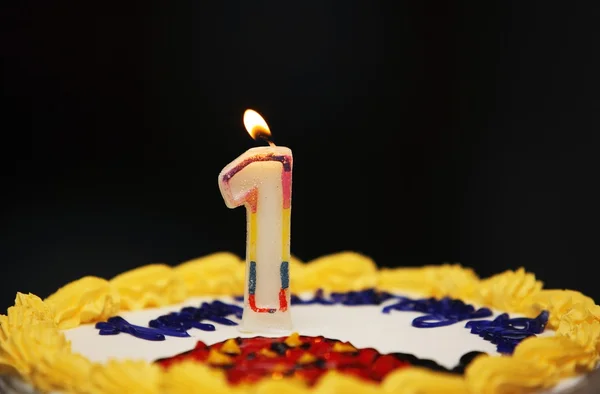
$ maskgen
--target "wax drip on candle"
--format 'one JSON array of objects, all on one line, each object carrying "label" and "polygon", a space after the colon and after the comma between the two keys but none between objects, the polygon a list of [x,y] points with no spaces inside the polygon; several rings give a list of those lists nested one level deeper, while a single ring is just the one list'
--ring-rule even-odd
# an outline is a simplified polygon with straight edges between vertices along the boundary
[{"label": "wax drip on candle", "polygon": [[243,120],[244,125],[246,129],[250,135],[254,140],[261,139],[265,140],[273,148],[275,145],[272,140],[272,136],[268,125],[262,116],[257,112],[251,109],[247,109],[244,113]]}]

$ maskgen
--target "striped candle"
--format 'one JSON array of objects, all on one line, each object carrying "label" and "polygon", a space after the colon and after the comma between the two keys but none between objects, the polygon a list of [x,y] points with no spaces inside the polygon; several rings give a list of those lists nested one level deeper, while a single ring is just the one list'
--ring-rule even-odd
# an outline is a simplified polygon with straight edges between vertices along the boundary
[{"label": "striped candle", "polygon": [[291,193],[292,177],[292,152],[288,147],[272,146],[251,148],[225,167],[219,175],[219,187],[226,204],[230,208],[246,205],[247,214],[246,282],[244,296],[244,309],[241,330],[248,332],[270,332],[292,330],[291,317],[289,311],[290,299],[289,282]]}]

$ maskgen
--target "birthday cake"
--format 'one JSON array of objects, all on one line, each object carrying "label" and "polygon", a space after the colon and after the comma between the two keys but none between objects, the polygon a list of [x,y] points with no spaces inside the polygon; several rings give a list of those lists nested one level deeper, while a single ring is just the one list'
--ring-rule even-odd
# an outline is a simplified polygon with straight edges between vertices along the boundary
[{"label": "birthday cake", "polygon": [[252,332],[242,329],[246,267],[245,261],[230,253],[218,253],[177,265],[152,264],[129,271],[109,280],[87,276],[63,287],[44,300],[32,294],[17,294],[15,304],[0,319],[0,392],[107,393],[355,393],[479,393],[562,392],[595,366],[599,357],[600,307],[591,299],[576,291],[543,289],[542,282],[523,269],[508,271],[483,279],[470,269],[454,264],[408,268],[380,268],[367,256],[345,251],[304,263],[292,257],[289,262],[291,328],[286,332]]},{"label": "birthday cake", "polygon": [[591,299],[575,291],[542,289],[542,282],[522,268],[482,279],[472,270],[456,264],[413,268],[380,268],[369,257],[353,252],[337,253],[304,263],[290,255],[290,226],[293,159],[291,149],[274,145],[267,137],[271,134],[263,117],[251,110],[245,112],[244,123],[249,134],[269,140],[269,146],[252,148],[227,165],[219,175],[219,188],[228,208],[247,207],[247,244],[245,260],[230,253],[218,253],[177,265],[154,264],[137,268],[108,280],[88,276],[64,286],[44,300],[32,294],[17,294],[15,305],[0,317],[0,389],[5,393],[40,392],[102,394],[270,393],[317,394],[349,393],[476,394],[561,392],[596,367],[600,349],[600,307]]}]

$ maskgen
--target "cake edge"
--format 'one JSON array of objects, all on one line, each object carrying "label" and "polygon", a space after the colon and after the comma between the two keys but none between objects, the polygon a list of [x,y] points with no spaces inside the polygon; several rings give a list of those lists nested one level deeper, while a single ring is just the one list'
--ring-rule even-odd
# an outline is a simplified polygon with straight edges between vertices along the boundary
[{"label": "cake edge", "polygon": [[71,351],[70,344],[61,330],[106,319],[120,312],[176,304],[191,296],[233,296],[243,293],[245,266],[243,259],[229,252],[218,252],[171,267],[165,264],[150,264],[120,274],[109,280],[88,275],[66,285],[44,300],[32,294],[17,293],[15,305],[9,308],[6,315],[0,315],[0,374],[16,374],[43,392],[55,391],[93,393],[136,391],[143,387],[148,392],[182,393],[203,390],[249,393],[281,392],[307,393],[356,391],[378,393],[400,392],[418,389],[424,392],[449,393],[499,393],[550,388],[561,380],[594,369],[600,356],[600,307],[590,298],[577,291],[569,290],[543,289],[543,283],[523,268],[505,271],[487,278],[479,278],[472,269],[455,264],[392,268],[378,267],[372,259],[359,253],[347,251],[323,256],[305,263],[296,258],[290,260],[291,287],[295,293],[320,289],[327,291],[351,291],[369,288],[391,291],[413,291],[427,296],[460,298],[487,307],[532,317],[542,310],[551,312],[547,327],[557,331],[554,337],[531,337],[519,344],[512,356],[481,356],[473,361],[461,377],[414,367],[400,370],[391,374],[379,385],[330,371],[311,389],[292,379],[262,381],[255,385],[242,385],[231,390],[222,373],[205,365],[190,363],[175,366],[166,371],[151,363],[126,360],[99,364]]}]

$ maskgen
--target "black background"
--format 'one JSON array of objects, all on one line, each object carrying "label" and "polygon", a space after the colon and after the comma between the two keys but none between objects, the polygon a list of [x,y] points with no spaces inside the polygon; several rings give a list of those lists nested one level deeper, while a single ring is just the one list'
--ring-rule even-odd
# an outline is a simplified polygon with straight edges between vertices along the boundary
[{"label": "black background", "polygon": [[341,1],[259,2],[246,0],[214,2],[40,2],[34,5],[3,1],[0,20],[1,70],[2,223],[0,227],[1,307],[11,305],[16,291],[31,292],[44,297],[71,280],[90,274],[108,278],[131,268],[153,262],[175,263],[224,249],[243,255],[245,246],[245,211],[226,209],[216,183],[221,168],[256,143],[249,138],[241,122],[244,109],[255,108],[267,119],[277,144],[291,147],[294,153],[292,253],[305,260],[341,250],[355,250],[373,257],[380,266],[411,266],[455,261],[474,268],[482,277],[524,265],[552,288],[574,288],[600,299],[596,276],[599,213],[598,168],[600,95],[598,49],[600,12],[582,2],[511,2],[431,3],[391,1]]}]

